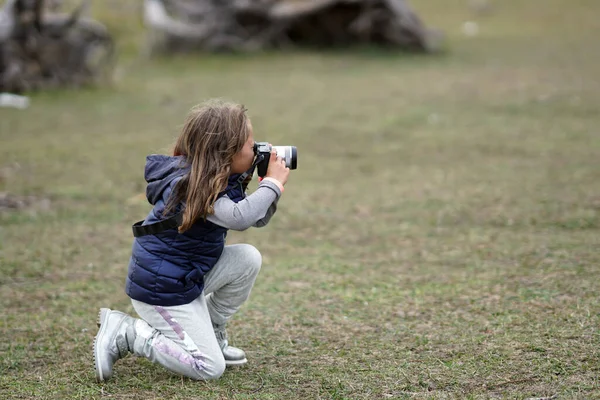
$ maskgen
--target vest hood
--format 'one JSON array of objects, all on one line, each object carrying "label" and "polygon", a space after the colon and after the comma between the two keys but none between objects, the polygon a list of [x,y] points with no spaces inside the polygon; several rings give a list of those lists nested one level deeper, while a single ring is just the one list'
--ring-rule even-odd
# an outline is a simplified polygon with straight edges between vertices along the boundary
[{"label": "vest hood", "polygon": [[168,188],[175,179],[182,177],[189,172],[190,167],[183,156],[151,155],[146,157],[145,178],[148,184],[146,190],[146,196],[150,204],[154,205],[163,198],[163,192]]}]

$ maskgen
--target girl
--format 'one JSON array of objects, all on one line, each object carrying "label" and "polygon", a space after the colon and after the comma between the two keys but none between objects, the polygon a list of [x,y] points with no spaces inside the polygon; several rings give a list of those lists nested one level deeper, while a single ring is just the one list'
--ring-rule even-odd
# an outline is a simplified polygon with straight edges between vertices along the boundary
[{"label": "girl", "polygon": [[171,371],[198,380],[218,379],[227,365],[240,365],[247,362],[244,351],[228,345],[226,323],[248,298],[261,266],[261,255],[257,249],[248,244],[224,245],[228,229],[245,230],[252,226],[261,227],[267,224],[275,211],[289,174],[284,161],[272,152],[267,173],[254,193],[246,197],[245,192],[249,179],[242,181],[240,174],[252,171],[255,156],[252,126],[243,106],[221,102],[209,102],[190,111],[175,146],[173,156],[148,155],[145,169],[146,195],[153,208],[141,225],[146,234],[134,238],[125,289],[140,320],[121,312],[102,307],[99,314],[99,330],[94,341],[94,355],[97,380],[101,382],[111,378],[113,364],[130,352],[159,364]]}]

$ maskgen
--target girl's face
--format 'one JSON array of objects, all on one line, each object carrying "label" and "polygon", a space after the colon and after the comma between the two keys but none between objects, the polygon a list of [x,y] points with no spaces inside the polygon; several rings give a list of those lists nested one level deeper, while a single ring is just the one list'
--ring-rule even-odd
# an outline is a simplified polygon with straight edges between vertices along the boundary
[{"label": "girl's face", "polygon": [[250,121],[248,121],[249,134],[248,139],[239,152],[234,155],[231,167],[231,173],[242,173],[246,171],[251,167],[254,160],[255,155],[254,150],[254,143],[253,130]]}]

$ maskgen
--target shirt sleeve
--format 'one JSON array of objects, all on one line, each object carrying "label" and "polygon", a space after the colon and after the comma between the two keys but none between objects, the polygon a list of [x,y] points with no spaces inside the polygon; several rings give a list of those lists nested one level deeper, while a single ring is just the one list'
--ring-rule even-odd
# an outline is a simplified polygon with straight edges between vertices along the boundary
[{"label": "shirt sleeve", "polygon": [[277,207],[277,202],[282,193],[279,188],[274,182],[263,181],[253,193],[237,203],[233,201],[225,195],[216,200],[214,207],[214,213],[207,216],[207,220],[225,228],[240,231],[245,230],[253,226],[258,227],[265,226],[275,212]]}]

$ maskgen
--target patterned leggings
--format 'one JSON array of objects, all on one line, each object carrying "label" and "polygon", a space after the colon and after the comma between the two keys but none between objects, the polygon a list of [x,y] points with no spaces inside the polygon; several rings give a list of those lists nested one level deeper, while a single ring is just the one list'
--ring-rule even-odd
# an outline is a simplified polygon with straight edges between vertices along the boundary
[{"label": "patterned leggings", "polygon": [[217,263],[204,278],[204,293],[190,304],[166,307],[149,305],[132,299],[133,307],[142,319],[135,322],[136,336],[133,347],[136,355],[145,357],[175,373],[199,380],[218,379],[225,370],[225,362],[213,330],[213,323],[223,325],[241,306],[248,298],[260,269],[262,260],[259,251],[251,245],[245,244],[227,245]]}]

